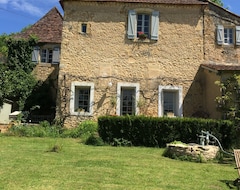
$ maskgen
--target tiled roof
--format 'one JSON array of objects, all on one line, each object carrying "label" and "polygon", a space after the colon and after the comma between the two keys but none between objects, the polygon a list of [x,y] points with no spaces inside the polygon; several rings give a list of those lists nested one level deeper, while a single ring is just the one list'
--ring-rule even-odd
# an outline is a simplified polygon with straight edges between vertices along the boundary
[{"label": "tiled roof", "polygon": [[33,25],[29,28],[22,32],[14,36],[17,38],[27,38],[31,35],[34,35],[38,37],[38,42],[58,43],[61,43],[62,37],[62,32],[63,18],[61,14],[56,7],[53,7],[49,12]]},{"label": "tiled roof", "polygon": [[240,71],[240,64],[215,64],[209,63],[211,64],[201,64],[201,67],[211,70],[218,71]]},{"label": "tiled roof", "polygon": [[[135,3],[150,3],[167,4],[206,4],[209,2],[206,0],[78,0],[81,1],[85,1],[102,2],[118,2]],[[60,0],[60,4],[63,5],[63,2],[67,2],[69,0]]]}]

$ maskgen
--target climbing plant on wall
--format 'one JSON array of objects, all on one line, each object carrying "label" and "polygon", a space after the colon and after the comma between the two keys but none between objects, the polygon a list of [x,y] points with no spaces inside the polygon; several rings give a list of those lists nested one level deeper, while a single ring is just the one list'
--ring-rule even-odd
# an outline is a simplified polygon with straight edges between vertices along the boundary
[{"label": "climbing plant on wall", "polygon": [[231,75],[230,77],[223,81],[222,82],[218,81],[215,83],[219,86],[222,93],[222,95],[217,97],[216,98],[217,106],[219,111],[223,114],[223,118],[226,119],[235,120],[239,120],[240,118],[240,75],[234,74],[235,75]]},{"label": "climbing plant on wall", "polygon": [[14,109],[23,109],[25,101],[30,94],[32,90],[36,83],[36,81],[34,77],[31,73],[35,65],[31,61],[32,48],[36,43],[36,39],[33,37],[27,40],[19,39],[15,39],[10,36],[4,38],[4,41],[1,41],[1,47],[5,47],[3,49],[6,57],[6,61],[0,63],[0,104],[2,105],[4,99],[9,99],[13,101],[14,105]]}]

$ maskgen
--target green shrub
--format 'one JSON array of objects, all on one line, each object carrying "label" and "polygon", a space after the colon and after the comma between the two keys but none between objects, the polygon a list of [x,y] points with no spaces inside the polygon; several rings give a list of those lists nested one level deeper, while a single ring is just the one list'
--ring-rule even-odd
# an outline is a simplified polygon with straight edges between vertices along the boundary
[{"label": "green shrub", "polygon": [[63,146],[58,144],[55,144],[51,147],[50,148],[48,151],[49,152],[53,152],[58,153],[62,151]]},{"label": "green shrub", "polygon": [[60,126],[55,125],[51,126],[48,121],[44,121],[37,125],[25,125],[27,124],[21,125],[15,125],[10,128],[7,133],[7,135],[21,136],[30,137],[59,137],[62,132],[62,130]]},{"label": "green shrub", "polygon": [[80,138],[84,141],[93,134],[95,134],[98,130],[98,126],[97,122],[92,121],[88,120],[89,121],[84,121],[79,124],[78,127],[71,129],[65,129],[61,135],[63,137],[76,138]]},{"label": "green shrub", "polygon": [[85,144],[87,145],[102,146],[104,145],[104,143],[100,136],[97,134],[91,134],[86,140]]},{"label": "green shrub", "polygon": [[175,118],[161,117],[129,116],[103,116],[98,118],[99,134],[106,143],[112,144],[116,143],[116,139],[124,139],[130,142],[135,146],[160,147],[165,147],[167,143],[175,141],[181,141],[187,143],[199,143],[198,135],[200,135],[202,130],[208,131],[218,138],[224,148],[229,148],[233,146],[236,136],[235,128],[232,122],[228,121],[220,120],[205,119],[191,118]]},{"label": "green shrub", "polygon": [[121,139],[114,138],[112,144],[110,145],[117,146],[126,146],[124,147],[128,146],[126,147],[132,146],[132,145],[131,141],[125,140],[127,139],[119,138]]}]

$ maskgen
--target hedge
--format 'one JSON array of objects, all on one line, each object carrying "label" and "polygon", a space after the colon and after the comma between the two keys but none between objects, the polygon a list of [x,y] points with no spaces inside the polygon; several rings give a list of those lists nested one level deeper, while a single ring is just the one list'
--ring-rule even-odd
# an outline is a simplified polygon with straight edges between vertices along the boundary
[{"label": "hedge", "polygon": [[216,136],[221,143],[224,148],[230,148],[235,143],[236,137],[236,129],[231,121],[223,120],[204,119],[194,118],[179,118],[157,117],[135,116],[128,116],[102,116],[98,118],[99,132],[100,137],[106,142],[111,144],[116,139],[124,139],[130,142],[135,146],[160,147],[165,147],[167,143],[177,140],[186,143],[199,143],[199,139],[198,135],[200,135],[202,130],[207,131]]}]

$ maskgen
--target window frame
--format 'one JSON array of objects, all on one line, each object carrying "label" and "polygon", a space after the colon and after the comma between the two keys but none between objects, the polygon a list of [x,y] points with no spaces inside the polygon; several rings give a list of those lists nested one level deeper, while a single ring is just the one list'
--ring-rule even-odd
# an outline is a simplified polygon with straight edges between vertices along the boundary
[{"label": "window frame", "polygon": [[[144,33],[142,34],[145,34],[149,39],[150,35],[151,29],[150,31],[151,23],[151,15],[147,13],[143,13],[139,12],[139,14],[138,12],[136,16],[137,20],[137,32],[136,34],[139,39],[139,33],[142,32]],[[142,18],[140,21],[140,15]],[[146,18],[147,16],[148,18],[148,19]],[[141,21],[140,25],[139,23]],[[147,25],[146,23],[147,21]],[[139,29],[140,27],[140,31]]]},{"label": "window frame", "polygon": [[183,116],[182,109],[182,99],[183,101],[182,94],[182,87],[180,86],[170,86],[172,85],[162,86],[160,84],[159,89],[159,93],[158,102],[159,100],[158,109],[158,113],[159,117],[165,116],[164,115],[164,92],[175,92],[176,94],[176,115],[174,112],[174,116],[178,117],[182,117]]},{"label": "window frame", "polygon": [[[226,45],[233,45],[234,43],[234,29],[232,28],[224,28],[224,40],[223,44]],[[232,42],[230,42],[231,39]]]},{"label": "window frame", "polygon": [[[40,57],[41,63],[53,63],[53,49],[51,48],[42,48],[41,50],[40,48],[41,55],[40,53]],[[43,53],[44,50],[46,52]],[[43,55],[44,54],[44,57]]]},{"label": "window frame", "polygon": [[121,92],[122,88],[136,89],[135,90],[135,100],[134,105],[135,103],[134,107],[135,105],[135,111],[134,115],[138,115],[139,111],[139,109],[137,105],[137,103],[139,100],[139,93],[140,95],[139,88],[139,83],[130,83],[121,82],[117,83],[117,101],[116,110],[116,114],[120,116],[122,112],[121,110],[122,106],[121,105],[122,101],[121,99],[122,95],[121,97]]},{"label": "window frame", "polygon": [[[75,81],[71,83],[71,87],[70,104],[70,114],[73,115],[80,115],[89,116],[93,115],[94,96],[94,83],[90,82],[81,82]],[[85,88],[88,87],[90,88],[89,107],[89,111],[79,111],[75,109],[77,109],[76,103],[77,105],[78,98],[76,92],[77,94],[78,89],[83,88]]]}]

